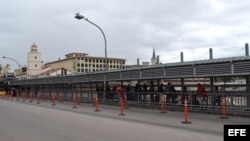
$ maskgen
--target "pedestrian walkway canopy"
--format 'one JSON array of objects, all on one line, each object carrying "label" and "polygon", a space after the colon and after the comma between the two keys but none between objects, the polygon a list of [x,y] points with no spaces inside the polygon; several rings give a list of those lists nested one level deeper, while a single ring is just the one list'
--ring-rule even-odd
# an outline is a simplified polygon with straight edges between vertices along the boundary
[{"label": "pedestrian walkway canopy", "polygon": [[73,83],[79,82],[88,83],[94,82],[113,81],[141,80],[160,79],[168,79],[191,78],[207,77],[236,76],[250,76],[250,56],[241,56],[239,57],[232,57],[215,59],[205,60],[191,61],[171,63],[161,64],[151,66],[122,69],[111,70],[105,71],[86,73],[76,74],[74,75],[60,76],[41,78],[37,78],[22,80],[15,80],[10,83],[13,85],[38,84]]}]

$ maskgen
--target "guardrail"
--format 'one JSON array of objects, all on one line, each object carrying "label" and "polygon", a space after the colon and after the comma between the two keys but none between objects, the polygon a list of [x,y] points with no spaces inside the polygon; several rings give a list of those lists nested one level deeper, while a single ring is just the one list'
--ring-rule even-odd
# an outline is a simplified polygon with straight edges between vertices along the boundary
[{"label": "guardrail", "polygon": [[[166,110],[176,110],[183,111],[184,103],[185,105],[184,98],[187,97],[187,104],[190,112],[197,112],[213,114],[222,114],[222,109],[223,103],[224,101],[226,107],[225,111],[227,115],[239,116],[243,116],[250,117],[250,94],[243,92],[234,92],[212,93],[208,93],[207,99],[204,101],[202,96],[192,92],[183,93],[179,92],[168,93],[150,92],[128,92],[123,95],[126,98],[128,106],[132,107],[151,108],[156,108],[160,109],[162,105],[162,101],[164,101],[164,106]],[[105,92],[101,91],[95,92],[97,91],[67,90],[62,91],[58,90],[55,91],[51,90],[43,90],[37,91],[33,90],[27,91],[18,90],[14,90],[8,95],[14,97],[25,100],[26,98],[31,100],[37,98],[38,102],[44,100],[49,99],[60,102],[65,101],[74,101],[77,96],[77,102],[92,103],[96,95],[98,96],[98,100],[100,104],[111,104],[118,105],[120,95],[118,95],[112,91]]]}]

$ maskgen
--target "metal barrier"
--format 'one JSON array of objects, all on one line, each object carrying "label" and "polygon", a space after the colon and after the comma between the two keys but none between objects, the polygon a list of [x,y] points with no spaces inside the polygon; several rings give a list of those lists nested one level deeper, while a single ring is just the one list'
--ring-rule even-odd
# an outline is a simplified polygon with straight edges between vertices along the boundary
[{"label": "metal barrier", "polygon": [[[245,116],[250,117],[250,94],[242,92],[232,91],[231,92],[227,91],[228,92],[216,93],[208,93],[206,101],[202,101],[202,96],[198,95],[194,92],[188,92],[184,93],[178,92],[167,93],[163,93],[162,99],[161,98],[162,93],[154,92],[126,92],[126,96],[127,104],[131,107],[154,108],[160,109],[162,105],[162,100],[165,102],[166,110],[176,110],[183,111],[183,107],[185,103],[185,97],[187,97],[187,101],[189,112],[197,112],[213,114],[221,114],[222,102],[222,97],[226,97],[225,98],[226,111],[227,115],[241,116]],[[107,92],[99,91],[100,92],[92,91],[75,90],[73,91],[62,90],[64,91],[56,90],[40,90],[39,92],[33,90],[25,91],[26,95],[26,99],[29,99],[28,94],[33,94],[33,98],[37,98],[39,93],[39,97],[41,100],[50,100],[54,93],[54,100],[61,102],[65,101],[72,102],[73,100],[73,94],[78,94],[80,102],[87,103],[92,103],[94,94],[98,94],[98,102],[101,104],[109,104],[118,105],[119,101],[119,96],[112,91]],[[16,90],[17,95],[20,98],[24,99],[24,96],[21,90]]]}]

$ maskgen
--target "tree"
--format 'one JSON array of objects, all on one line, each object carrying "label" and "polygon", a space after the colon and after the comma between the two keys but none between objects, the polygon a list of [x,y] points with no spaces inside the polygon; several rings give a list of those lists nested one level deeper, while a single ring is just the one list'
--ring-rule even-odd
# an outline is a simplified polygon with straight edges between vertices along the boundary
[{"label": "tree", "polygon": [[21,68],[22,72],[27,72],[27,67],[23,67]]}]

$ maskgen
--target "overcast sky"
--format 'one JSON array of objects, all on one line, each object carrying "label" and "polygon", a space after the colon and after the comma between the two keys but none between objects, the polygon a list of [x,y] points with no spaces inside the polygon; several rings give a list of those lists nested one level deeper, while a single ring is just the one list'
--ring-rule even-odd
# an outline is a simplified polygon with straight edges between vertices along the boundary
[{"label": "overcast sky", "polygon": [[99,29],[84,20],[78,20],[74,18],[76,13],[86,16],[89,20],[101,27],[106,36],[107,44],[107,56],[113,58],[123,58],[127,60],[126,64],[136,64],[137,57],[142,62],[150,62],[154,47],[157,55],[159,55],[161,63],[180,62],[180,52],[184,53],[184,61],[189,61],[209,59],[209,48],[213,48],[213,58],[219,58],[245,55],[245,44],[250,42],[250,0],[1,0],[0,9],[0,45],[1,65],[10,64],[12,69],[17,68],[17,64],[13,61],[1,58],[4,56],[17,60],[22,66],[27,64],[27,54],[30,50],[31,44],[36,43],[38,47],[38,51],[42,54],[42,59],[44,63],[54,61],[60,58],[65,58],[65,54],[76,52],[87,53],[91,56],[105,56],[105,52],[104,39]]}]

